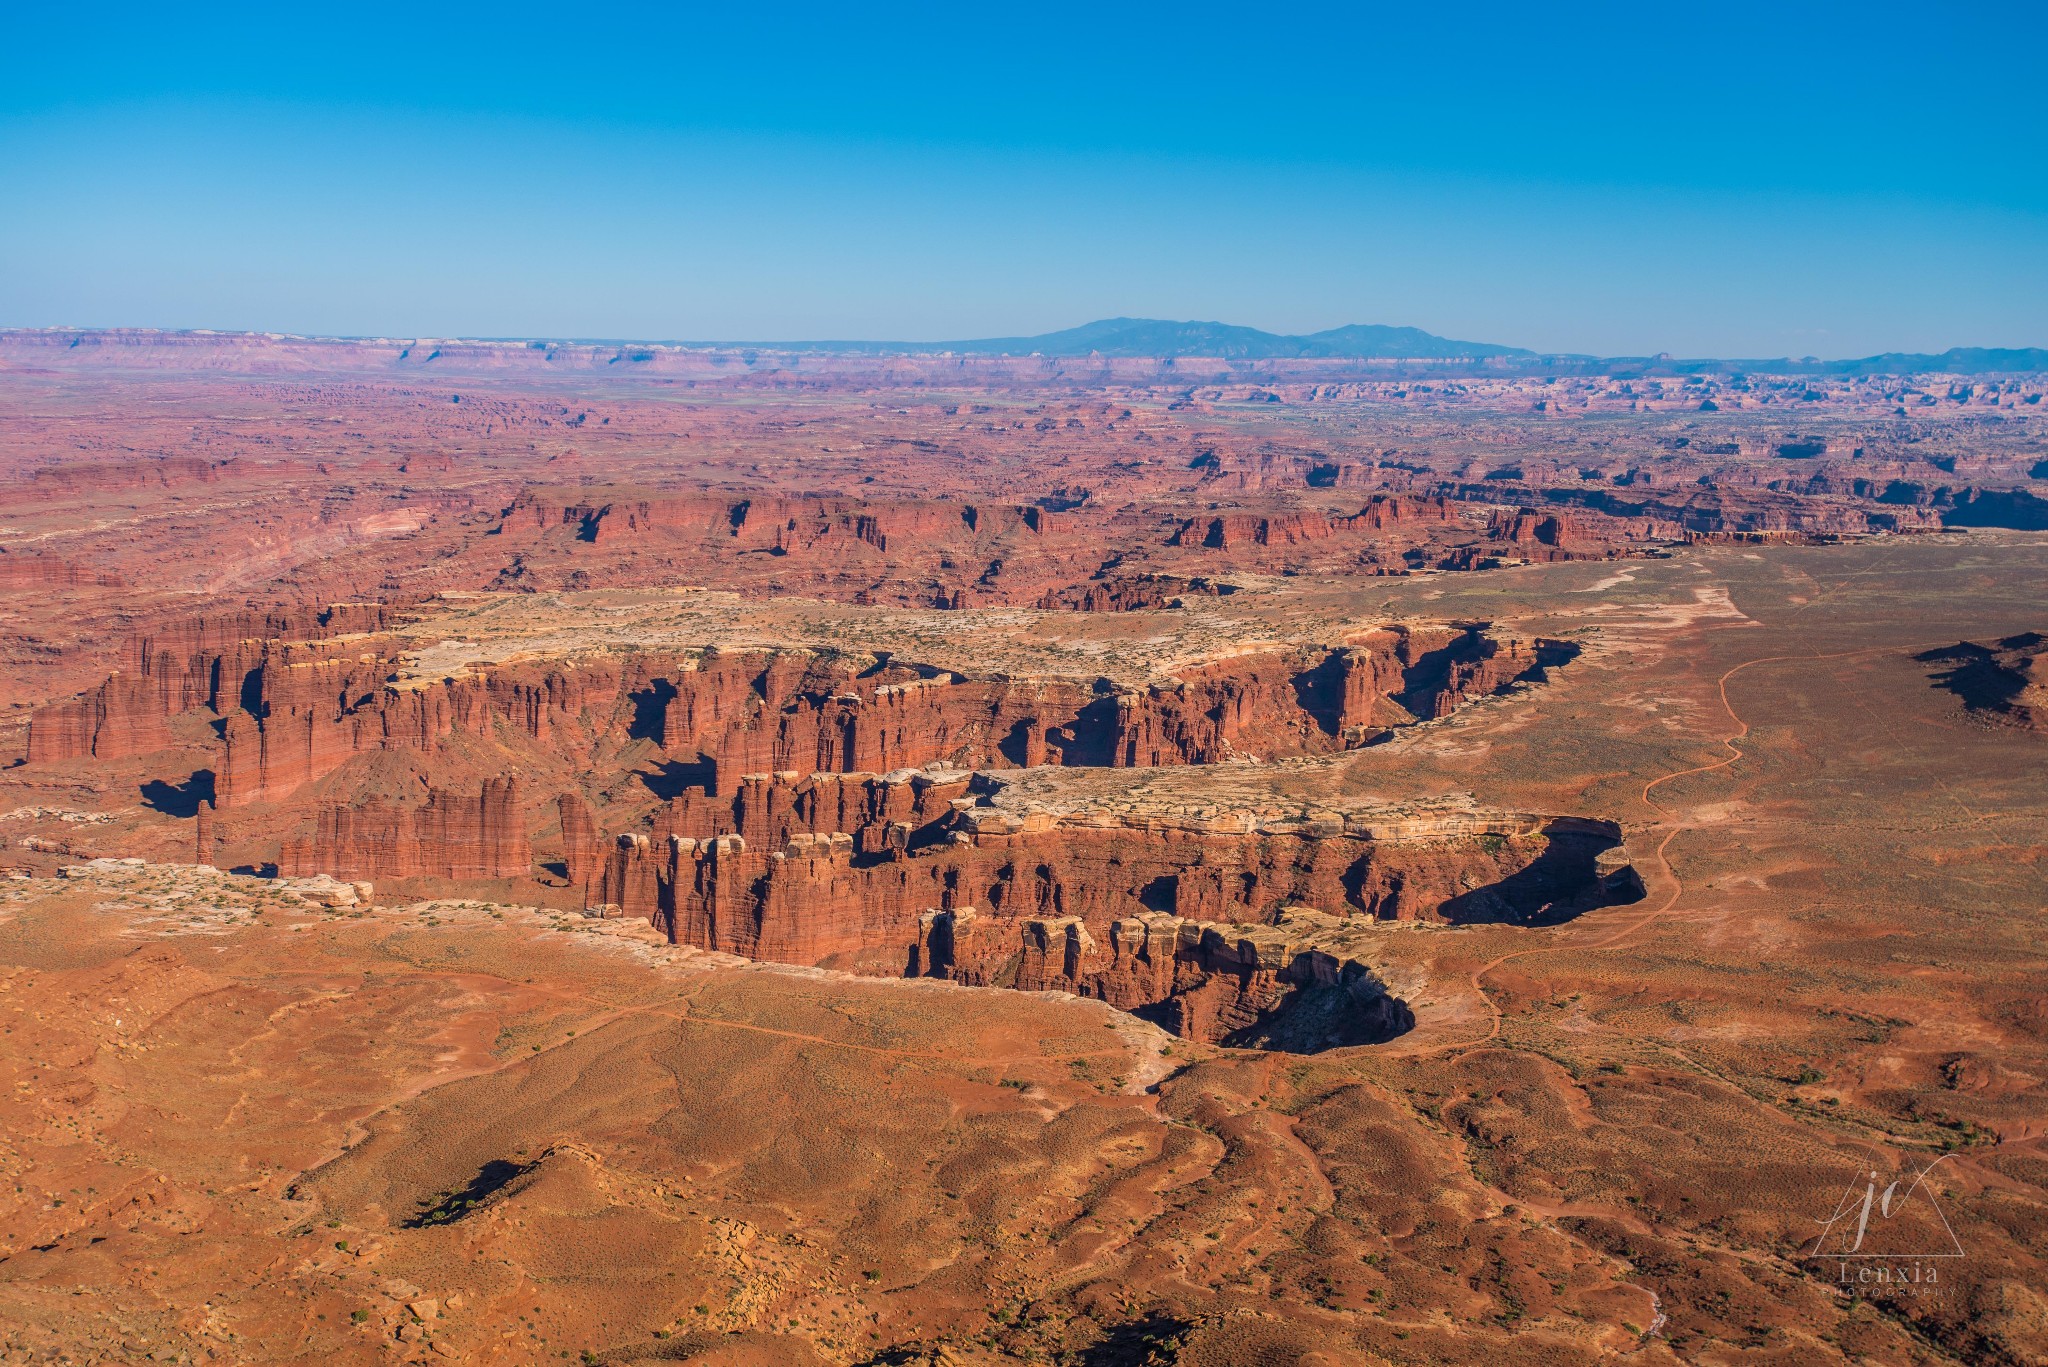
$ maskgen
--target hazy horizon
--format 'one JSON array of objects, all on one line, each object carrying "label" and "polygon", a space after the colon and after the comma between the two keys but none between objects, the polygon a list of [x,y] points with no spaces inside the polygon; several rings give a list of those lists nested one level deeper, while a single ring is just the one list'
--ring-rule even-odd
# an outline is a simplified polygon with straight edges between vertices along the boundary
[{"label": "hazy horizon", "polygon": [[[309,332],[275,328],[228,328],[109,324],[0,324],[0,331],[85,332],[137,331],[176,334],[298,338],[310,341],[355,342],[466,342],[488,344],[526,344],[543,342],[573,346],[644,346],[690,348],[755,347],[759,348],[844,347],[902,348],[908,351],[1006,341],[1029,341],[1071,329],[1053,329],[1045,334],[999,334],[970,338],[795,337],[715,338],[579,335],[522,333],[489,335],[471,333],[380,331],[349,333]],[[1981,348],[1972,342],[1914,352],[1894,348],[1852,356],[1781,353],[1775,356],[1690,355],[1669,351],[1614,354],[1543,352],[1524,347],[1531,355],[1522,359],[1641,360],[1663,356],[1676,362],[1741,361],[1845,362],[1889,354],[1941,355],[1953,350],[2048,350],[2033,346]],[[1222,320],[1098,319],[1087,322],[1177,323],[1188,326],[1255,327]],[[1274,333],[1272,329],[1255,329],[1283,338],[1299,338],[1352,325],[1339,324],[1302,333]],[[1457,338],[1448,340],[1514,347],[1512,339]],[[1428,360],[1426,356],[1380,358]],[[1384,324],[1400,330],[1411,325]]]}]

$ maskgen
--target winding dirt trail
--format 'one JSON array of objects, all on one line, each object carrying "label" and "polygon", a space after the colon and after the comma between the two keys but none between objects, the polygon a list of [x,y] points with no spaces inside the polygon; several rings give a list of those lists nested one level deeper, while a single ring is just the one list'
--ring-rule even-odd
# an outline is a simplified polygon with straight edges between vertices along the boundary
[{"label": "winding dirt trail", "polygon": [[[1548,944],[1507,952],[1474,968],[1468,980],[1489,1010],[1489,1026],[1484,1034],[1471,1039],[1430,1044],[1399,1052],[1420,1055],[1470,1052],[1497,1040],[1503,1023],[1502,1009],[1485,987],[1485,977],[1505,964],[1537,955],[1570,951],[1596,951],[1614,948],[1666,917],[1684,896],[1688,888],[1667,854],[1673,840],[1695,827],[1673,820],[1651,854],[1669,891],[1654,907],[1615,927],[1603,937],[1591,941]],[[1680,779],[1727,769],[1747,756],[1738,743],[1748,736],[1752,725],[1734,708],[1728,696],[1728,683],[1738,674],[1755,667],[1791,661],[1818,662],[1922,647],[1887,644],[1831,653],[1793,653],[1756,657],[1736,664],[1720,675],[1715,684],[1720,705],[1736,729],[1715,741],[1730,753],[1715,762],[1678,769],[1646,781],[1639,792],[1639,801],[1668,821],[1675,812],[1650,796],[1655,789]]]},{"label": "winding dirt trail", "polygon": [[[1656,906],[1618,926],[1604,937],[1587,942],[1554,943],[1505,953],[1480,965],[1470,974],[1470,984],[1489,1009],[1487,1033],[1472,1039],[1386,1049],[1391,1053],[1416,1056],[1470,1052],[1499,1038],[1504,1014],[1483,983],[1487,975],[1507,963],[1545,953],[1610,950],[1669,915],[1688,889],[1667,854],[1674,839],[1695,827],[1674,822],[1653,850],[1652,855],[1670,891]],[[1919,652],[1949,643],[1942,640],[1877,645],[1836,652],[1794,652],[1750,658],[1730,667],[1715,682],[1720,706],[1736,729],[1714,741],[1729,752],[1716,762],[1680,768],[1645,782],[1638,799],[1661,818],[1671,819],[1675,812],[1650,796],[1655,789],[1679,779],[1729,768],[1746,756],[1738,744],[1750,734],[1751,724],[1734,708],[1728,696],[1728,684],[1737,674],[1761,666],[1792,661],[1819,662],[1894,652]],[[1887,566],[1880,564],[1842,577],[1799,604],[1778,626],[1783,629],[1811,609],[1831,599],[1851,583],[1886,573]],[[1997,819],[1979,814],[1942,782],[1943,791],[1974,825]],[[1878,717],[1879,725],[1897,742],[1897,731]]]}]

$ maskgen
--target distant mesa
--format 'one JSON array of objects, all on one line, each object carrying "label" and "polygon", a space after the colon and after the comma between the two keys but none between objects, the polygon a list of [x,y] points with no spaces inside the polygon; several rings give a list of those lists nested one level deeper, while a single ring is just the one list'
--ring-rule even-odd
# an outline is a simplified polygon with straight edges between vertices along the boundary
[{"label": "distant mesa", "polygon": [[1038,335],[923,342],[863,340],[793,340],[770,342],[683,343],[687,346],[748,347],[775,352],[868,355],[929,355],[1170,360],[1180,358],[1235,360],[1387,360],[1540,362],[1544,358],[1525,348],[1445,338],[1415,327],[1356,323],[1303,335],[1273,333],[1252,327],[1213,321],[1185,321],[1117,317]]},{"label": "distant mesa", "polygon": [[1538,353],[1522,348],[1444,338],[1418,328],[1357,323],[1306,335],[1274,334],[1250,327],[1213,322],[1182,322],[1150,319],[1114,318],[1037,336],[990,339],[938,344],[938,349],[987,354],[1037,354],[1054,357],[1098,355],[1121,358],[1213,357],[1227,359],[1481,359],[1507,357],[1536,359]]}]

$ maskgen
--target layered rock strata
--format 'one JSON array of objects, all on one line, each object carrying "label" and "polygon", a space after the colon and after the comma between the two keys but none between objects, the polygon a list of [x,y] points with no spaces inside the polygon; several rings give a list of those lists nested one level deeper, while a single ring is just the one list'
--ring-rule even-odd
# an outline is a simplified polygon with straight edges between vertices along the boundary
[{"label": "layered rock strata", "polygon": [[1149,911],[1110,921],[1106,938],[1098,939],[1085,919],[1032,917],[1013,922],[985,916],[972,907],[930,910],[920,915],[911,973],[973,985],[1070,992],[1102,1000],[1151,1020],[1183,1038],[1301,1052],[1385,1041],[1413,1027],[1413,1013],[1364,961],[1339,948],[1343,922],[1303,908],[1286,908],[1273,926],[1204,922]]},{"label": "layered rock strata", "polygon": [[1360,929],[1384,923],[1551,922],[1604,902],[1634,900],[1642,891],[1616,825],[1599,820],[1489,811],[1462,800],[1277,815],[1234,810],[1200,815],[1055,809],[1006,791],[1000,776],[918,771],[876,776],[768,774],[747,777],[730,823],[769,838],[682,832],[729,824],[703,802],[674,805],[666,835],[620,834],[586,889],[597,914],[645,916],[677,943],[750,957],[876,974],[938,977],[968,985],[1077,992],[1147,1016],[1186,1038],[1302,1050],[1386,1040],[1413,1024],[1407,1006],[1389,994],[1353,944]]},{"label": "layered rock strata", "polygon": [[[619,914],[646,916],[678,942],[758,958],[896,973],[919,963],[917,925],[925,911],[974,905],[988,921],[1079,918],[1100,941],[1117,920],[1154,912],[1206,923],[1269,924],[1288,906],[1310,904],[1366,922],[1540,922],[1559,919],[1631,888],[1617,825],[1592,819],[1485,811],[1462,801],[1263,818],[1247,810],[1199,818],[1089,811],[1060,813],[1010,801],[994,777],[941,772],[862,777],[765,775],[751,781],[739,824],[773,837],[683,833],[699,813],[684,806],[667,835],[622,834],[590,887],[591,905]],[[849,809],[861,818],[850,830],[806,829],[842,823]]]},{"label": "layered rock strata", "polygon": [[410,809],[381,801],[327,804],[320,809],[311,832],[285,841],[279,861],[279,874],[290,878],[324,874],[373,880],[426,876],[454,880],[500,879],[531,873],[532,856],[516,778],[486,780],[474,794],[431,789],[424,804]]},{"label": "layered rock strata", "polygon": [[377,604],[336,604],[320,610],[230,613],[173,619],[129,635],[123,647],[121,668],[96,688],[75,698],[36,709],[29,726],[28,759],[33,763],[85,758],[116,758],[152,752],[169,742],[168,719],[201,707],[219,716],[264,710],[266,679],[274,686],[280,670],[348,648],[346,639],[381,630],[391,621],[392,609]]},{"label": "layered rock strata", "polygon": [[1386,727],[1445,715],[1466,701],[1536,677],[1574,652],[1566,643],[1494,635],[1476,623],[1377,628],[1345,646],[1280,648],[1184,671],[1174,682],[1122,688],[1100,679],[976,677],[885,657],[794,649],[631,652],[499,665],[421,681],[403,677],[404,638],[382,631],[382,609],[338,607],[294,627],[294,636],[245,637],[250,621],[204,622],[132,645],[130,665],[89,694],[35,712],[28,741],[31,762],[150,753],[169,743],[168,719],[198,708],[219,719],[221,757],[213,766],[216,802],[224,809],[286,798],[362,754],[383,750],[430,752],[452,735],[503,736],[571,757],[588,756],[597,740],[650,739],[668,754],[702,767],[703,787],[722,798],[737,794],[740,775],[762,771],[875,772],[940,763],[991,769],[1062,765],[1152,767],[1329,752],[1369,743]]}]

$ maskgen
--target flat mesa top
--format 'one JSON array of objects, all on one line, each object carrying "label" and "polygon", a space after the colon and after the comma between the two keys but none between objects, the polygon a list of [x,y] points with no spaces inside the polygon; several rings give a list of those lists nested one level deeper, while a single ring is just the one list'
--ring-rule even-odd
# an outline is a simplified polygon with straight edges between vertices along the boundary
[{"label": "flat mesa top", "polygon": [[447,595],[426,605],[399,629],[414,642],[405,652],[397,681],[402,685],[451,676],[481,665],[641,650],[804,649],[891,656],[976,677],[998,674],[1024,678],[1107,679],[1122,687],[1164,682],[1186,670],[1248,654],[1312,643],[1337,644],[1387,624],[1381,617],[1241,594],[1218,600],[1191,595],[1181,609],[1106,613],[1046,611],[1016,607],[945,610],[863,606],[792,596],[763,601],[709,588]]}]

